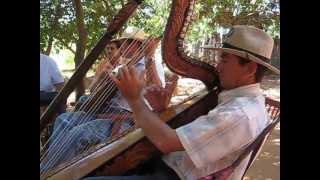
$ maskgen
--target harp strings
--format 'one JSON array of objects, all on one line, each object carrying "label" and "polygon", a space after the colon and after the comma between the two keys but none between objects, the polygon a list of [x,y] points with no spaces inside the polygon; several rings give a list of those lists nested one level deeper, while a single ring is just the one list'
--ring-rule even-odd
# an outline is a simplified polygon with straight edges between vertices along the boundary
[{"label": "harp strings", "polygon": [[[104,102],[111,93],[116,87],[115,85],[107,75],[106,71],[102,80],[98,84],[89,96],[89,98],[85,101],[91,101],[94,99],[96,99],[93,104],[86,113],[83,113],[76,117],[75,118],[72,114],[69,120],[72,121],[74,117],[74,119],[78,118],[78,123],[76,124],[81,124],[87,121],[89,121],[91,116],[97,112],[99,108]],[[50,153],[50,147],[43,154],[40,160],[42,161],[46,161],[45,165],[40,169],[47,170],[56,165],[57,162],[63,160],[59,155],[64,151],[63,148],[68,142],[69,144],[72,137],[63,137],[64,131],[68,131],[67,126],[63,129],[59,130],[60,131],[56,139],[50,146],[57,148],[57,151]],[[133,57],[125,65],[133,65],[137,63],[143,55],[144,50],[150,46],[150,38],[142,43],[141,48],[136,50]],[[111,106],[106,106],[103,111],[105,112],[109,112],[117,114],[120,114],[118,120],[122,121],[131,117],[131,113],[120,113],[120,110],[110,110]],[[125,50],[123,54],[126,55],[132,47],[136,45],[139,42],[133,41]],[[90,103],[83,103],[79,109],[80,112],[87,107]],[[99,94],[97,98],[93,98],[98,94],[96,93],[103,88],[103,93]],[[135,122],[130,121],[129,127],[133,127]],[[52,137],[51,136],[45,145],[47,146],[49,142]],[[147,70],[146,74],[149,75],[151,71]],[[85,146],[84,151],[89,148]],[[80,135],[77,132],[76,135]],[[125,44],[124,42],[122,46]],[[119,51],[116,53],[120,53]],[[118,56],[113,56],[116,57]]]}]

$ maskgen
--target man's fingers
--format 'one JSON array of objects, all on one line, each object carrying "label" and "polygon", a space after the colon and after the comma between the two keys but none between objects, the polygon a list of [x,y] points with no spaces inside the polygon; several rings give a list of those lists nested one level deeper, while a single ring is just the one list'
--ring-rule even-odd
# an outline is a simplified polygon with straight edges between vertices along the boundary
[{"label": "man's fingers", "polygon": [[139,78],[141,83],[144,88],[146,85],[146,70],[144,70],[140,73]]},{"label": "man's fingers", "polygon": [[129,71],[128,69],[130,76],[133,78],[131,79],[136,79],[136,74],[137,74],[136,70],[134,66],[130,66],[128,67]]},{"label": "man's fingers", "polygon": [[103,67],[110,69],[113,69],[113,66],[111,64],[107,64]]},{"label": "man's fingers", "polygon": [[129,81],[131,81],[131,76],[127,67],[128,66],[124,66],[120,69],[122,69],[123,75],[124,80]]},{"label": "man's fingers", "polygon": [[115,75],[109,74],[109,76],[115,83],[119,88],[120,85],[120,81],[116,78],[118,77],[113,76]]},{"label": "man's fingers", "polygon": [[120,69],[119,67],[118,72],[118,76],[117,74],[118,79],[122,80],[124,77],[124,73],[121,67]]},{"label": "man's fingers", "polygon": [[145,70],[141,71],[141,73],[139,75],[139,79],[144,82],[145,80],[145,76],[146,70]]}]

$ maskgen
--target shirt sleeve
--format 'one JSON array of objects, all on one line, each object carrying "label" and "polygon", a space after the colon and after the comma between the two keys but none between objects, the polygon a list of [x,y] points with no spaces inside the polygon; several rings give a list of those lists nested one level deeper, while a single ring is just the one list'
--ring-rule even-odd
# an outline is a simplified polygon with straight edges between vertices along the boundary
[{"label": "shirt sleeve", "polygon": [[145,58],[144,57],[138,61],[135,66],[136,69],[138,74],[140,74],[144,69],[145,71]]},{"label": "shirt sleeve", "polygon": [[64,81],[64,79],[56,63],[53,59],[50,59],[50,69],[49,67],[50,74],[52,81],[53,84],[63,83]]},{"label": "shirt sleeve", "polygon": [[197,168],[205,167],[219,160],[229,154],[238,150],[248,144],[252,140],[253,136],[250,130],[248,123],[248,118],[241,109],[235,109],[233,110],[223,111],[221,112],[211,111],[208,115],[202,116],[197,119],[191,123],[181,127],[176,130],[179,138],[188,155]]}]

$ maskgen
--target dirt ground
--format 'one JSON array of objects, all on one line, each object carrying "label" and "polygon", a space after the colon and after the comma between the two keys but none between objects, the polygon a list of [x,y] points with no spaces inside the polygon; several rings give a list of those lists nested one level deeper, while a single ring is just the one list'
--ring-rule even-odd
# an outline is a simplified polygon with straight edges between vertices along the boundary
[{"label": "dirt ground", "polygon": [[278,125],[273,131],[264,145],[259,155],[256,159],[253,164],[248,171],[244,179],[245,180],[280,180],[280,125]]}]

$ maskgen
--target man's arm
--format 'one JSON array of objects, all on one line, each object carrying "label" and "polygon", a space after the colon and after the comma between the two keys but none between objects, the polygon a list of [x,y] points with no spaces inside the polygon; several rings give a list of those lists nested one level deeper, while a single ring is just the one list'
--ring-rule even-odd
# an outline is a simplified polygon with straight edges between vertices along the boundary
[{"label": "man's arm", "polygon": [[[145,50],[144,55],[145,53],[145,60],[146,78],[146,82],[147,86],[154,85],[162,86],[162,83],[160,78],[155,60],[155,52],[161,39],[160,37],[156,38],[152,38],[149,42],[146,49]],[[162,66],[159,68],[163,68]]]},{"label": "man's arm", "polygon": [[165,123],[154,113],[149,109],[143,100],[142,94],[142,90],[144,86],[145,82],[144,77],[144,73],[141,73],[139,78],[134,67],[130,67],[129,69],[125,66],[119,70],[119,77],[110,76],[114,81],[118,87],[124,97],[128,102],[133,112],[135,121],[138,126],[142,128],[145,134],[154,145],[161,151],[166,154],[170,152],[182,150],[184,149],[175,130],[170,127]]},{"label": "man's arm", "polygon": [[158,73],[157,70],[155,62],[154,57],[146,57],[145,67],[147,76],[146,74],[147,87],[148,86],[153,85],[162,86],[162,82],[161,81]]}]

